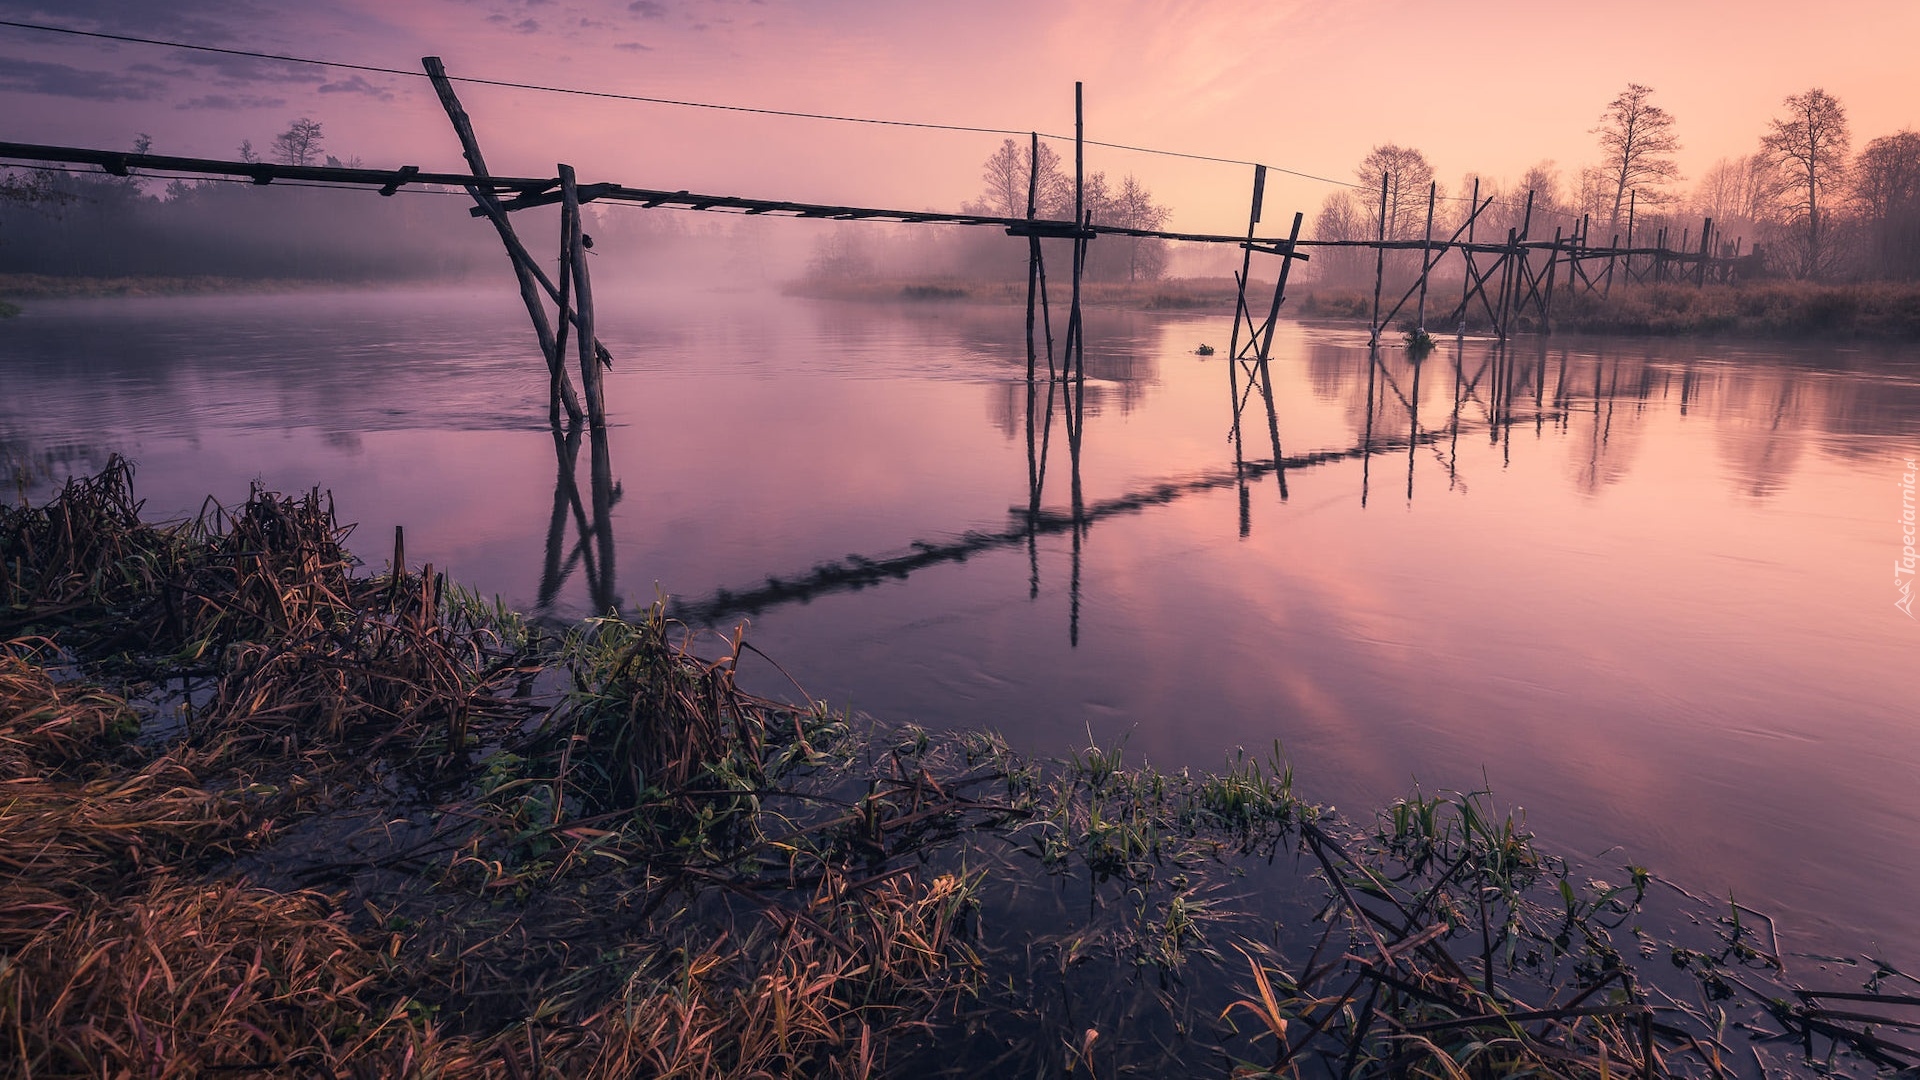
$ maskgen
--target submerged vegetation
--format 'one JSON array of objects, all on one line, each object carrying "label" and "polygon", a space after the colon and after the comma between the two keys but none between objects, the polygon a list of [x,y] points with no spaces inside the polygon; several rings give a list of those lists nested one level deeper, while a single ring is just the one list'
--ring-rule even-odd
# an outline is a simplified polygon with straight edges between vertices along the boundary
[{"label": "submerged vegetation", "polygon": [[143,522],[128,465],[117,460],[43,504],[0,509],[0,1035],[6,1075],[192,1075],[233,1072],[462,1076],[1300,1075],[1718,1075],[1913,1067],[1920,1055],[1892,1033],[1915,1027],[1909,976],[1870,962],[1837,991],[1798,988],[1771,922],[1741,904],[1709,905],[1631,865],[1610,885],[1549,854],[1486,791],[1410,795],[1369,820],[1348,821],[1301,798],[1283,754],[1231,753],[1218,773],[1162,772],[1096,745],[1058,762],[1030,761],[987,732],[937,734],[746,694],[735,673],[756,651],[739,634],[701,644],[655,609],[556,632],[395,558],[385,573],[361,574],[325,496],[261,492],[177,524]]}]

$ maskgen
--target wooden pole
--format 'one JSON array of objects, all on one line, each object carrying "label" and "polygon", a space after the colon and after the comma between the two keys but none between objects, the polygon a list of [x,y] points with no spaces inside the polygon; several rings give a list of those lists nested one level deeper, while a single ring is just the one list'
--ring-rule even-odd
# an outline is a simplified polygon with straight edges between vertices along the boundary
[{"label": "wooden pole", "polygon": [[1437,192],[1437,182],[1430,182],[1429,203],[1426,220],[1426,228],[1423,252],[1423,259],[1418,307],[1417,326],[1419,333],[1424,335],[1426,331],[1425,323],[1426,300],[1428,288],[1428,278],[1432,264],[1431,256],[1433,219]]},{"label": "wooden pole", "polygon": [[[1082,311],[1082,281],[1086,252],[1086,237],[1081,235],[1075,237],[1069,344],[1072,354],[1064,359],[1074,367],[1075,381],[1084,381],[1084,331]],[[1087,213],[1084,207],[1084,129],[1083,84],[1076,80],[1075,89],[1075,222],[1083,233],[1087,223]]]},{"label": "wooden pole", "polygon": [[[559,292],[557,326],[553,353],[562,359],[566,356],[567,335],[572,315],[574,246],[579,235],[577,202],[563,202],[560,217],[560,244],[558,270]],[[551,365],[550,402],[558,403],[562,381],[566,378],[566,365],[562,363]],[[550,414],[550,422],[557,426],[557,416]]]},{"label": "wooden pole", "polygon": [[1243,267],[1237,279],[1237,302],[1228,356],[1231,360],[1239,358],[1238,337],[1242,318],[1246,318],[1250,325],[1250,314],[1247,309],[1246,290],[1250,272],[1251,246],[1261,214],[1266,170],[1266,166],[1255,164],[1255,170],[1247,242],[1243,249]]},{"label": "wooden pole", "polygon": [[1632,268],[1632,254],[1637,196],[1637,189],[1632,189],[1629,194],[1629,216],[1627,225],[1625,245],[1627,251],[1623,258],[1622,276],[1626,284],[1633,283]]},{"label": "wooden pole", "polygon": [[1288,255],[1284,257],[1275,291],[1258,354],[1264,376],[1264,368],[1270,356],[1270,351],[1280,309],[1284,301],[1286,287],[1294,259],[1292,256],[1303,221],[1303,214],[1296,212],[1292,224],[1288,244]]},{"label": "wooden pole", "polygon": [[604,440],[602,434],[605,422],[602,370],[595,347],[594,318],[590,281],[582,235],[577,185],[573,167],[563,164],[558,166],[563,202],[563,214],[570,222],[569,247],[579,332],[577,336],[581,379],[586,392],[588,421],[595,434],[596,447]]},{"label": "wooden pole", "polygon": [[1383,282],[1387,216],[1388,185],[1389,173],[1383,169],[1381,185],[1380,206],[1376,268],[1376,281],[1371,322],[1370,345],[1378,343],[1380,331],[1379,321],[1382,286]]},{"label": "wooden pole", "polygon": [[[469,194],[493,222],[514,266],[521,292],[540,345],[560,392],[557,400],[550,401],[550,423],[557,425],[560,410],[563,406],[571,419],[578,420],[582,414],[580,403],[566,374],[563,359],[556,349],[556,338],[536,289],[536,264],[519,240],[493,194],[485,188],[474,186],[467,189]],[[454,91],[440,58],[429,56],[421,60],[463,147],[463,153],[474,176],[485,176],[489,174],[469,117]],[[549,286],[546,291],[551,295],[558,291]]]},{"label": "wooden pole", "polygon": [[1515,279],[1515,262],[1514,253],[1517,249],[1517,231],[1510,227],[1507,236],[1507,243],[1501,259],[1502,265],[1502,273],[1499,310],[1496,319],[1498,338],[1503,341],[1507,338],[1510,319],[1512,294],[1516,288]]},{"label": "wooden pole", "polygon": [[[1546,273],[1546,282],[1541,305],[1541,333],[1545,336],[1551,336],[1550,314],[1558,260],[1561,252],[1562,232],[1561,227],[1556,227],[1556,234]],[[1570,290],[1573,273],[1571,268],[1574,264],[1570,261]]]},{"label": "wooden pole", "polygon": [[1700,245],[1700,261],[1697,269],[1696,280],[1698,285],[1703,286],[1707,283],[1707,268],[1710,255],[1710,239],[1713,226],[1713,220],[1710,216],[1704,219]]},{"label": "wooden pole", "polygon": [[1474,223],[1478,216],[1480,181],[1476,175],[1474,182],[1472,207],[1474,208],[1473,216],[1469,218],[1467,229],[1467,247],[1463,248],[1463,287],[1459,318],[1456,330],[1457,335],[1463,336],[1465,329],[1465,318],[1468,306],[1472,284],[1477,275],[1473,255],[1471,248],[1474,242]]},{"label": "wooden pole", "polygon": [[[1037,234],[1029,233],[1029,285],[1026,315],[1026,333],[1028,358],[1027,377],[1030,387],[1036,376],[1037,358],[1035,335],[1035,321],[1038,273],[1041,257],[1041,245]],[[1026,212],[1027,221],[1035,220],[1037,212],[1038,146],[1037,133],[1030,133],[1030,173]]]}]

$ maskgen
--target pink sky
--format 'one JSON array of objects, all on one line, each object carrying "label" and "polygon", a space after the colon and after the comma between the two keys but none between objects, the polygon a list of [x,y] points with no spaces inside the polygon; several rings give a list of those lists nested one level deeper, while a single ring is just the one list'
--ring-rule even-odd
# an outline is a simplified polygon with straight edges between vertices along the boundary
[{"label": "pink sky", "polygon": [[[1913,0],[1843,0],[1823,5],[1625,0],[1603,5],[1386,1],[1225,3],[1131,0],[919,4],[845,0],[324,0],[297,5],[242,0],[0,0],[0,18],[414,70],[422,54],[441,54],[454,74],[681,99],[915,121],[1071,133],[1073,81],[1086,83],[1089,138],[1247,160],[1343,179],[1376,142],[1419,147],[1449,186],[1470,170],[1509,180],[1543,158],[1570,174],[1598,157],[1592,131],[1605,104],[1630,81],[1647,84],[1677,120],[1682,172],[1694,179],[1720,157],[1747,153],[1784,96],[1819,85],[1845,103],[1857,148],[1877,136],[1920,125],[1920,83],[1911,61],[1920,12]],[[459,169],[458,147],[423,80],[274,64],[0,28],[0,139],[123,148],[144,130],[162,153],[230,157],[243,137],[262,147],[296,115],[323,121],[330,151],[375,165]],[[468,86],[461,88],[495,172],[550,175],[555,161],[575,163],[585,181],[864,205],[950,209],[979,192],[979,167],[999,136],[819,122]],[[1225,232],[1244,228],[1248,168],[1093,148],[1088,168],[1139,175],[1174,212],[1174,228]],[[1276,177],[1269,188],[1268,225],[1283,229],[1285,210],[1315,211],[1330,185]]]}]

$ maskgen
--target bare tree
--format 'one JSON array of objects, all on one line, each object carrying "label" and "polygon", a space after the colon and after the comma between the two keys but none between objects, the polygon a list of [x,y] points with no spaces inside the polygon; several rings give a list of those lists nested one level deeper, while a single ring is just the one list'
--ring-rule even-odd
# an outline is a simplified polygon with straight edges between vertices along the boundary
[{"label": "bare tree", "polygon": [[1758,222],[1769,219],[1779,191],[1778,172],[1762,157],[1754,154],[1720,159],[1704,173],[1694,189],[1692,199],[1694,211],[1711,217],[1723,227],[1737,221]]},{"label": "bare tree", "polygon": [[[1120,227],[1145,230],[1161,230],[1170,216],[1170,210],[1153,202],[1151,192],[1130,173],[1123,177],[1118,195],[1114,201],[1112,223]],[[1150,280],[1159,278],[1165,266],[1164,241],[1150,238],[1128,237],[1128,279],[1131,283],[1143,274]]]},{"label": "bare tree", "polygon": [[[1585,166],[1578,175],[1572,195],[1572,208],[1575,213],[1592,216],[1596,218],[1609,217],[1612,206],[1611,178],[1602,166]],[[1620,231],[1619,223],[1613,223],[1609,226],[1616,232]]]},{"label": "bare tree", "polygon": [[1619,226],[1629,192],[1638,189],[1657,200],[1660,186],[1680,179],[1678,166],[1667,156],[1681,148],[1671,129],[1675,119],[1663,109],[1649,101],[1653,89],[1633,82],[1602,113],[1600,126],[1592,130],[1600,136],[1604,167],[1612,190],[1611,226]]},{"label": "bare tree", "polygon": [[1554,160],[1547,159],[1536,163],[1522,175],[1519,185],[1521,192],[1530,192],[1534,195],[1536,211],[1559,211],[1565,209],[1559,171]]},{"label": "bare tree", "polygon": [[287,131],[275,136],[272,145],[275,156],[285,164],[296,166],[307,166],[316,163],[321,154],[324,137],[321,123],[305,116],[293,121]]},{"label": "bare tree", "polygon": [[1828,189],[1843,182],[1850,144],[1850,134],[1844,108],[1839,101],[1820,88],[1785,98],[1786,115],[1772,120],[1768,131],[1761,138],[1761,154],[1784,172],[1793,192],[1789,206],[1797,226],[1804,221],[1799,271],[1802,276],[1819,277],[1832,257],[1823,212]]},{"label": "bare tree", "polygon": [[255,163],[259,161],[259,157],[252,144],[250,138],[244,138],[237,149],[241,161],[248,163]]},{"label": "bare tree", "polygon": [[[1373,238],[1373,228],[1353,195],[1345,191],[1334,191],[1327,196],[1314,221],[1312,237],[1319,240],[1342,241],[1368,240]],[[1315,250],[1310,266],[1318,280],[1324,283],[1344,282],[1359,275],[1363,248],[1326,248]]]},{"label": "bare tree", "polygon": [[[1433,169],[1419,150],[1390,144],[1375,146],[1355,171],[1361,181],[1363,192],[1359,197],[1368,202],[1377,199],[1384,175],[1387,186],[1386,209],[1386,236],[1389,240],[1413,238],[1416,233],[1424,230],[1428,187],[1433,179]],[[1376,216],[1380,212],[1376,203],[1373,212]]]},{"label": "bare tree", "polygon": [[1920,133],[1907,130],[1872,140],[1859,154],[1853,166],[1854,196],[1870,239],[1875,272],[1885,276],[1905,278],[1920,277]]},{"label": "bare tree", "polygon": [[[1019,217],[1025,216],[1033,157],[1028,146],[1009,138],[983,164],[982,177],[987,186],[978,206],[992,216]],[[1044,142],[1040,142],[1038,156],[1039,168],[1037,201],[1040,217],[1070,217],[1073,198],[1072,179],[1063,172],[1058,155]]]}]

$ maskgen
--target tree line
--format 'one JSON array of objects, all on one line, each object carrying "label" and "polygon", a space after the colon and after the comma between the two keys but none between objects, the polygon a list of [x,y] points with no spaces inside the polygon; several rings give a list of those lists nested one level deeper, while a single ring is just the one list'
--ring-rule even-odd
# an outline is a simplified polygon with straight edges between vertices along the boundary
[{"label": "tree line", "polygon": [[[91,172],[32,172],[0,178],[0,272],[103,277],[140,276],[199,276],[347,281],[455,277],[499,263],[499,250],[489,230],[472,228],[464,199],[410,189],[393,198],[370,197],[367,191],[315,188],[280,182],[265,187],[207,179],[161,181],[135,172],[126,178]],[[267,143],[273,159],[292,165],[358,165],[326,153],[323,124],[302,116]],[[130,148],[138,154],[152,151],[152,138],[141,133]],[[238,147],[242,160],[260,160],[249,139]]]},{"label": "tree line", "polygon": [[[1670,248],[1708,216],[1725,242],[1713,254],[1732,255],[1735,237],[1761,256],[1766,272],[1809,280],[1920,279],[1920,134],[1907,130],[1874,138],[1854,154],[1845,107],[1819,87],[1787,97],[1747,154],[1719,160],[1688,187],[1673,156],[1680,148],[1676,117],[1653,100],[1654,89],[1633,82],[1605,106],[1594,129],[1598,158],[1565,174],[1552,160],[1538,162],[1511,186],[1469,172],[1454,191],[1438,185],[1433,226],[1442,239],[1466,218],[1474,190],[1494,204],[1475,224],[1477,238],[1498,241],[1522,221],[1529,192],[1534,202],[1533,240],[1584,219],[1592,246],[1626,244],[1649,246],[1664,227]],[[1356,188],[1330,195],[1319,210],[1312,235],[1317,239],[1368,240],[1381,235],[1383,177],[1386,238],[1415,240],[1425,234],[1428,195],[1435,173],[1424,154],[1414,148],[1382,143],[1355,168]],[[1331,281],[1370,273],[1371,256],[1362,250],[1329,250],[1316,258],[1317,272]]]}]

